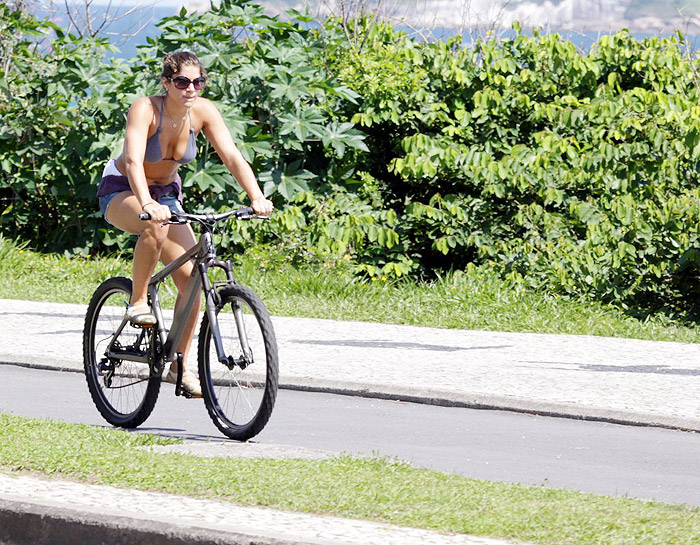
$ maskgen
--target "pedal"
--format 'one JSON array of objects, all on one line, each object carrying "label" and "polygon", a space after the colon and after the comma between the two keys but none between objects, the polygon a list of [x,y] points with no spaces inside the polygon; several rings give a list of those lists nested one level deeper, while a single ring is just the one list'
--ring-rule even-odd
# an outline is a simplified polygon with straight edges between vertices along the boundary
[{"label": "pedal", "polygon": [[199,399],[203,398],[203,395],[194,395],[189,392],[181,385],[176,385],[176,393],[175,391],[176,396],[180,396],[185,398],[186,399]]},{"label": "pedal", "polygon": [[186,398],[191,394],[185,391],[182,385],[183,365],[183,354],[179,352],[176,355],[176,359],[178,367],[177,375],[176,379],[175,394],[177,396],[182,396]]},{"label": "pedal", "polygon": [[137,324],[130,321],[129,323],[131,327],[138,329],[149,329],[153,328],[155,324]]},{"label": "pedal", "polygon": [[194,395],[189,392],[185,390],[182,384],[183,366],[183,354],[178,352],[176,355],[176,359],[178,366],[177,379],[176,377],[175,396],[181,396],[187,399],[199,399],[203,397],[202,395]]},{"label": "pedal", "polygon": [[199,399],[203,398],[203,395],[194,395],[185,390],[181,386],[180,391],[180,392],[176,394],[181,396],[187,399]]}]

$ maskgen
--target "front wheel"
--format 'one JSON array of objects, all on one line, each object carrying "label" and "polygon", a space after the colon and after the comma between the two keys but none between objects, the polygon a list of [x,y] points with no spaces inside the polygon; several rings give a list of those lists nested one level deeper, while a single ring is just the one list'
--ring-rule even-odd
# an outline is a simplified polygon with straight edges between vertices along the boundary
[{"label": "front wheel", "polygon": [[159,393],[161,381],[160,375],[152,371],[157,342],[156,327],[144,328],[130,325],[123,320],[132,290],[132,281],[126,278],[119,277],[106,280],[97,289],[91,299],[86,315],[83,336],[83,352],[85,376],[91,396],[99,412],[110,424],[126,428],[133,428],[143,423],[152,411]]},{"label": "front wheel", "polygon": [[204,400],[209,414],[217,428],[229,438],[244,441],[258,434],[268,422],[275,402],[278,385],[278,353],[276,339],[269,313],[257,294],[247,287],[236,285],[229,285],[219,289],[219,303],[216,309],[217,322],[226,356],[226,362],[220,362],[208,314],[204,314],[200,330],[198,348],[199,371]]}]

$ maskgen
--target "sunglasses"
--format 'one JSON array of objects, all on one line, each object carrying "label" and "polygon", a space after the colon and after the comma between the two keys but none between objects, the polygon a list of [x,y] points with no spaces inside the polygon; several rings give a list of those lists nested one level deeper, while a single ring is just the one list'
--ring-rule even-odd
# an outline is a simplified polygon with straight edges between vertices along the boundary
[{"label": "sunglasses", "polygon": [[199,91],[205,87],[206,83],[206,77],[201,76],[192,80],[186,77],[182,76],[174,77],[167,77],[174,85],[178,90],[184,90],[188,88],[190,84],[193,84],[195,90]]}]

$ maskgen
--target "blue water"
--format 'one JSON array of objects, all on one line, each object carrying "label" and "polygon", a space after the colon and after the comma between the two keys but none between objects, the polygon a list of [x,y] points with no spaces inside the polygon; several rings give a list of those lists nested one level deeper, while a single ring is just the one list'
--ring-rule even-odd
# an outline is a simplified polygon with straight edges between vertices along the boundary
[{"label": "blue water", "polygon": [[[547,32],[540,31],[540,34],[552,34],[557,33],[565,40],[570,42],[578,48],[587,51],[603,36],[613,34],[616,32],[563,30],[563,31],[551,30]],[[446,40],[456,35],[456,29],[442,28],[431,31],[429,38],[437,40]],[[676,32],[656,33],[644,33],[632,32],[631,35],[638,40],[654,37],[668,37],[675,36]],[[508,29],[504,29],[495,31],[492,35],[503,39],[514,38],[516,35],[515,31]],[[700,36],[684,35],[684,37],[692,49],[697,49],[700,44]],[[472,42],[477,40],[482,35],[477,30],[472,38],[468,33],[463,36],[465,46],[469,46]],[[398,26],[397,27],[416,39],[423,39],[414,32],[416,31]],[[533,35],[531,30],[523,29],[523,34],[528,35]]]},{"label": "blue water", "polygon": [[[148,37],[158,35],[159,30],[155,25],[165,17],[175,15],[180,8],[170,7],[144,7],[138,8],[128,15],[124,16],[134,6],[119,5],[116,8],[112,7],[108,14],[111,19],[119,18],[106,27],[101,34],[111,33],[110,40],[119,50],[116,56],[125,59],[129,59],[136,55],[138,45],[144,45]],[[609,32],[593,32],[561,31],[560,35],[582,50],[587,50],[603,35]],[[70,21],[66,14],[50,14],[45,11],[36,10],[35,15],[39,18],[48,18],[64,29],[69,29]],[[435,39],[447,39],[455,35],[456,29],[443,28],[431,30],[430,36]],[[95,22],[94,27],[103,22],[106,6],[96,6],[91,7]],[[692,49],[696,49],[700,43],[700,36],[685,36]],[[669,36],[674,33],[655,34],[633,33],[634,38],[641,39],[654,36]],[[514,37],[514,32],[510,30],[501,32],[497,31],[495,35],[502,37]],[[403,29],[410,35],[415,35],[415,39],[422,39],[409,29]],[[467,46],[472,42],[471,36],[467,35],[464,42]],[[80,13],[74,18],[79,21]]]},{"label": "blue water", "polygon": [[[105,5],[91,6],[91,13],[93,21],[93,28],[97,28],[105,20],[105,16],[113,21],[100,32],[100,36],[109,38],[111,43],[119,49],[116,56],[120,58],[129,59],[136,55],[138,45],[144,45],[148,37],[159,35],[159,30],[155,25],[166,17],[175,15],[180,9],[172,7],[138,7],[123,5],[115,2],[119,7],[113,7],[107,11]],[[39,19],[49,19],[63,29],[68,30],[77,35],[75,28],[71,28],[71,21],[66,13],[51,13],[45,10],[35,10],[34,15]],[[84,26],[84,10],[76,13],[73,18],[79,25]]]}]

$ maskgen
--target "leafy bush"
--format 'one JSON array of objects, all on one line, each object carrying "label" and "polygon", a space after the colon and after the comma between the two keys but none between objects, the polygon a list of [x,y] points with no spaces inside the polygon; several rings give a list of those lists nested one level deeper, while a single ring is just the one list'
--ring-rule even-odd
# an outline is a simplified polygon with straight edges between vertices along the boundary
[{"label": "leafy bush", "polygon": [[[103,40],[81,39],[65,35],[50,22],[39,23],[20,11],[11,12],[7,4],[0,6],[0,35],[3,46],[0,74],[0,181],[1,225],[4,231],[50,248],[64,248],[94,240],[97,222],[96,215],[88,211],[87,203],[94,194],[90,172],[96,168],[97,158],[92,154],[91,143],[99,135],[104,119],[97,108],[99,97],[93,94],[91,84],[103,70],[100,60],[109,46]],[[57,35],[49,43],[46,38],[51,30]]]},{"label": "leafy bush", "polygon": [[[468,50],[460,48],[458,40],[405,48],[406,36],[379,29],[366,42],[378,39],[382,45],[368,48],[394,64],[391,74],[404,73],[404,86],[376,89],[343,65],[348,81],[356,84],[363,99],[354,119],[367,129],[369,146],[383,149],[383,163],[373,154],[369,168],[384,184],[380,190],[394,198],[404,229],[402,243],[425,269],[461,267],[470,262],[491,263],[512,280],[539,289],[587,296],[642,308],[695,309],[698,227],[697,172],[700,137],[697,118],[697,67],[681,36],[637,41],[626,32],[604,37],[586,54],[556,35],[518,35],[512,40],[487,40]],[[416,91],[408,94],[408,74],[421,79]],[[372,63],[365,58],[355,65],[359,72]],[[404,53],[394,55],[383,50],[394,46]]]},{"label": "leafy bush", "polygon": [[[187,14],[185,10],[160,22],[161,35],[150,40],[133,61],[102,62],[107,43],[65,36],[49,22],[38,23],[21,12],[12,12],[4,5],[0,13],[9,34],[58,33],[44,51],[27,37],[11,51],[12,68],[2,75],[7,93],[12,99],[2,111],[9,122],[2,127],[0,155],[4,176],[6,232],[16,236],[26,236],[42,247],[78,246],[86,251],[97,243],[92,233],[98,232],[101,244],[125,246],[126,238],[97,223],[93,196],[105,160],[119,152],[126,110],[137,96],[158,93],[160,68],[164,53],[185,47],[198,53],[213,79],[205,94],[218,105],[241,150],[257,172],[264,191],[281,205],[293,201],[300,192],[323,191],[324,184],[344,184],[352,173],[353,153],[367,150],[360,132],[348,122],[335,116],[336,103],[356,100],[357,94],[337,84],[321,64],[319,34],[302,26],[310,20],[301,15],[289,23],[265,16],[261,7],[242,2],[224,2],[205,14]],[[189,206],[219,208],[241,200],[240,189],[207,142],[200,151],[197,162],[183,168]],[[90,217],[89,228],[80,221]]]},{"label": "leafy bush", "polygon": [[[5,234],[24,237],[39,247],[85,251],[128,246],[129,238],[114,232],[98,217],[94,193],[104,161],[119,152],[126,108],[138,96],[159,92],[160,59],[166,52],[187,47],[199,54],[211,74],[206,96],[217,103],[240,147],[279,211],[261,229],[242,224],[221,238],[233,251],[253,242],[285,248],[291,260],[317,261],[350,260],[361,275],[393,277],[434,274],[475,264],[488,265],[514,282],[542,290],[595,298],[640,310],[696,311],[699,205],[697,175],[700,140],[697,64],[682,36],[636,40],[626,32],[603,37],[586,53],[556,35],[516,33],[514,39],[489,39],[465,49],[459,38],[433,43],[416,42],[387,23],[360,18],[350,26],[332,18],[321,23],[295,11],[286,20],[269,16],[247,0],[226,0],[202,15],[182,12],[159,23],[160,32],[131,60],[104,61],[107,42],[65,35],[52,25],[0,6],[0,106],[3,122],[0,126],[0,226]],[[196,162],[184,167],[187,209],[220,208],[244,201],[239,189],[207,143],[202,145]]]}]

